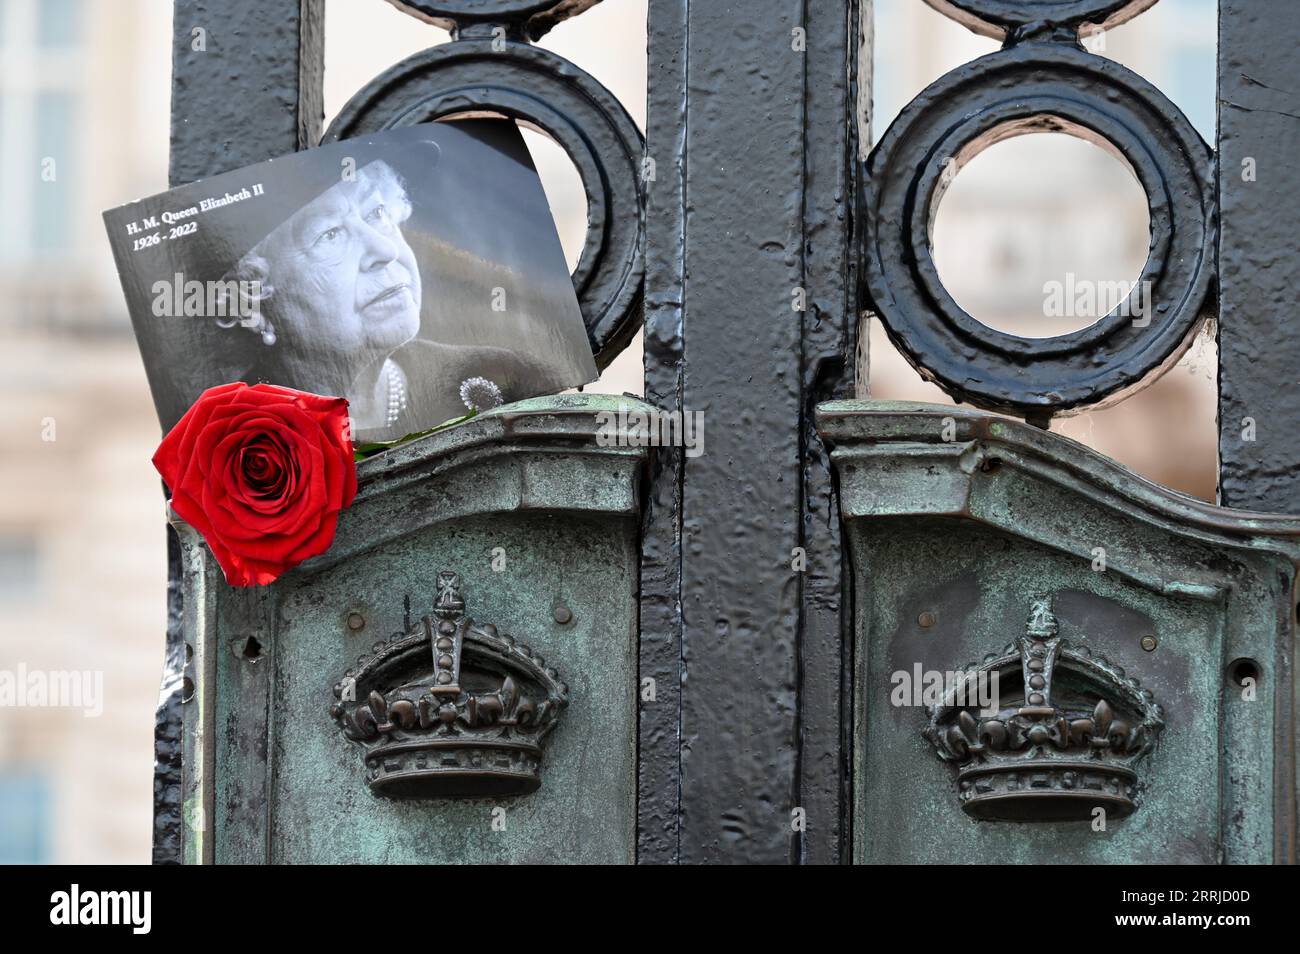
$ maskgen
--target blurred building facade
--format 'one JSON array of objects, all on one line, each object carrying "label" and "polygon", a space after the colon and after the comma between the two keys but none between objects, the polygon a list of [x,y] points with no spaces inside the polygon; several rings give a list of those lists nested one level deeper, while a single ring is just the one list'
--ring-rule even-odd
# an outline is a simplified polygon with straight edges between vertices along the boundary
[{"label": "blurred building facade", "polygon": [[[0,861],[147,862],[152,804],[152,734],[164,629],[165,553],[161,488],[149,461],[160,434],[100,220],[101,210],[166,189],[172,13],[170,0],[0,0],[0,302],[0,385],[6,397],[0,436],[0,671],[102,672],[103,713],[91,718],[72,708],[0,707]],[[945,283],[982,320],[1030,333],[1059,333],[1040,326],[1042,281],[1070,270],[1127,278],[1141,263],[1145,209],[1110,157],[1086,144],[1041,146],[1004,143],[995,162],[972,162],[947,195],[935,239]],[[1212,343],[1202,342],[1160,383],[1116,408],[1084,414],[1055,426],[1155,480],[1204,496],[1213,496],[1215,428]],[[1167,0],[1106,37],[1106,53],[1152,79],[1184,109],[1205,138],[1213,141],[1215,0]],[[874,131],[878,135],[907,100],[948,69],[994,48],[915,0],[875,0]],[[372,77],[404,57],[446,37],[380,0],[327,0],[326,122]],[[646,0],[607,0],[558,29],[541,42],[596,75],[644,127]],[[571,263],[582,247],[586,213],[581,184],[563,153],[543,136],[527,133]],[[870,392],[875,396],[947,400],[912,372],[873,324]],[[592,390],[642,392],[639,337]],[[1080,182],[1079,201],[1045,208],[1034,182]]]},{"label": "blurred building facade", "polygon": [[160,483],[149,462],[159,432],[99,219],[100,210],[157,189],[166,182],[170,5],[152,0],[107,4],[73,0],[0,0],[0,279],[0,382],[6,410],[0,421],[0,670],[10,674],[102,673],[102,715],[88,716],[77,708],[12,705],[0,709],[0,861],[146,861],[152,798],[151,710],[156,700],[163,625],[164,527]]}]

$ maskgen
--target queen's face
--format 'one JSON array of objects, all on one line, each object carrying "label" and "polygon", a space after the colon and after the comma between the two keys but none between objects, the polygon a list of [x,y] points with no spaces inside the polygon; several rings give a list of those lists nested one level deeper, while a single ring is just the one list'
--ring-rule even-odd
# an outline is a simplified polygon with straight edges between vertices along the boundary
[{"label": "queen's face", "polygon": [[410,205],[393,172],[380,160],[359,169],[355,181],[342,181],[302,208],[267,240],[263,253],[272,290],[270,309],[276,333],[290,339],[296,351],[351,363],[362,357],[386,356],[419,333],[421,286],[416,260],[399,227],[410,214]]}]

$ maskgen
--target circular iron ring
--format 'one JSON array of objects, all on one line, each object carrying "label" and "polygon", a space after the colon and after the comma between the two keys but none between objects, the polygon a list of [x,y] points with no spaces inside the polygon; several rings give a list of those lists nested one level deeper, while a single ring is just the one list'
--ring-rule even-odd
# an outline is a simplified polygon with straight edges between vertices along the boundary
[{"label": "circular iron ring", "polygon": [[543,35],[558,23],[582,13],[601,0],[390,0],[400,9],[416,18],[454,32],[474,24],[486,23],[499,26],[510,25],[512,30],[521,31],[534,40]]},{"label": "circular iron ring", "polygon": [[1097,24],[1100,29],[1110,29],[1131,19],[1152,6],[1157,0],[925,0],[931,7],[976,33],[1000,39],[1021,28],[1034,24],[1061,25],[1076,31],[1085,23]]},{"label": "circular iron ring", "polygon": [[[918,371],[952,396],[987,409],[1015,413],[1037,420],[1065,410],[1117,398],[1138,387],[1149,374],[1172,363],[1187,348],[1205,312],[1213,279],[1216,231],[1212,153],[1175,106],[1143,79],[1118,64],[1065,46],[1031,44],[994,53],[954,70],[927,88],[903,111],[867,159],[862,194],[864,292],[894,342]],[[1053,130],[1068,132],[1103,146],[1126,160],[1146,192],[1151,226],[1150,252],[1139,281],[1149,283],[1148,311],[1139,319],[1128,301],[1088,328],[1048,339],[1026,338],[997,331],[969,316],[944,288],[932,258],[929,230],[951,159],[959,165],[996,141],[1018,134]]]},{"label": "circular iron ring", "polygon": [[484,19],[499,20],[531,16],[559,6],[568,0],[399,0],[399,6],[409,8],[431,18],[444,18],[450,20]]},{"label": "circular iron ring", "polygon": [[640,173],[644,147],[640,132],[614,95],[576,66],[551,52],[516,41],[463,39],[419,52],[386,71],[351,98],[323,136],[324,143],[396,127],[424,123],[459,114],[496,113],[534,125],[548,134],[566,151],[581,176],[587,200],[587,237],[573,280],[596,364],[603,370],[628,343],[641,325],[643,312],[644,230]]}]

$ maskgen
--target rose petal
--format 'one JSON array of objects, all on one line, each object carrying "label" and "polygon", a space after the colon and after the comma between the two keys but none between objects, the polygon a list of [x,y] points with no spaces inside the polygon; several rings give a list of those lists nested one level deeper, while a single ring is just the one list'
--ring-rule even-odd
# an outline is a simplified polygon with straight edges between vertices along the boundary
[{"label": "rose petal", "polygon": [[171,490],[174,511],[202,534],[231,585],[266,585],[290,567],[329,548],[335,535],[339,510],[351,503],[357,489],[346,401],[276,386],[235,383],[207,390],[161,442],[154,456],[154,464]]}]

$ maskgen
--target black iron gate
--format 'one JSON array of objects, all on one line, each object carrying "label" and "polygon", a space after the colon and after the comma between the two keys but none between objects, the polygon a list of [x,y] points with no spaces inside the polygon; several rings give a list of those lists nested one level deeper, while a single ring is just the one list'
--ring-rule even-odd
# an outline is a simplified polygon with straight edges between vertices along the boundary
[{"label": "black iron gate", "polygon": [[[640,705],[636,858],[642,862],[848,862],[853,856],[855,716],[855,597],[870,568],[850,565],[835,464],[814,412],[824,402],[869,394],[869,380],[857,372],[861,313],[879,313],[901,351],[958,398],[1044,426],[1052,413],[1122,393],[1161,372],[1207,316],[1219,320],[1221,504],[1249,511],[1297,512],[1300,396],[1288,323],[1300,270],[1291,235],[1300,204],[1294,156],[1300,146],[1300,25],[1287,4],[1220,0],[1218,141],[1212,151],[1157,89],[1078,44],[1079,26],[1138,16],[1151,0],[933,0],[932,6],[979,31],[1005,38],[1003,50],[954,71],[920,95],[867,156],[871,3],[800,0],[650,0],[649,107],[644,148],[613,97],[570,64],[529,44],[560,18],[581,14],[595,0],[407,0],[409,11],[454,29],[455,41],[399,64],[360,93],[328,132],[321,131],[324,3],[319,0],[175,0],[171,179],[175,185],[355,132],[484,109],[536,122],[565,147],[585,179],[591,231],[575,278],[594,349],[605,364],[627,341],[644,315],[646,400],[667,411],[703,411],[709,422],[709,451],[698,458],[664,447],[652,455],[640,564],[640,679],[654,681],[653,701]],[[921,228],[947,159],[965,160],[1002,136],[1036,129],[1061,130],[1108,142],[1130,159],[1151,199],[1155,315],[1150,327],[1106,319],[1086,332],[1030,348],[979,328],[938,289]],[[167,693],[159,715],[156,861],[177,861],[183,829],[180,795],[180,712],[189,681],[180,612],[180,571],[173,537]],[[1275,697],[1273,859],[1294,856],[1294,715],[1285,691]],[[1277,685],[1289,687],[1293,612],[1278,620]],[[204,56],[191,55],[192,27],[211,18],[233,26],[226,37],[209,36]],[[1290,538],[1292,528],[1260,523],[1261,531]]]}]

